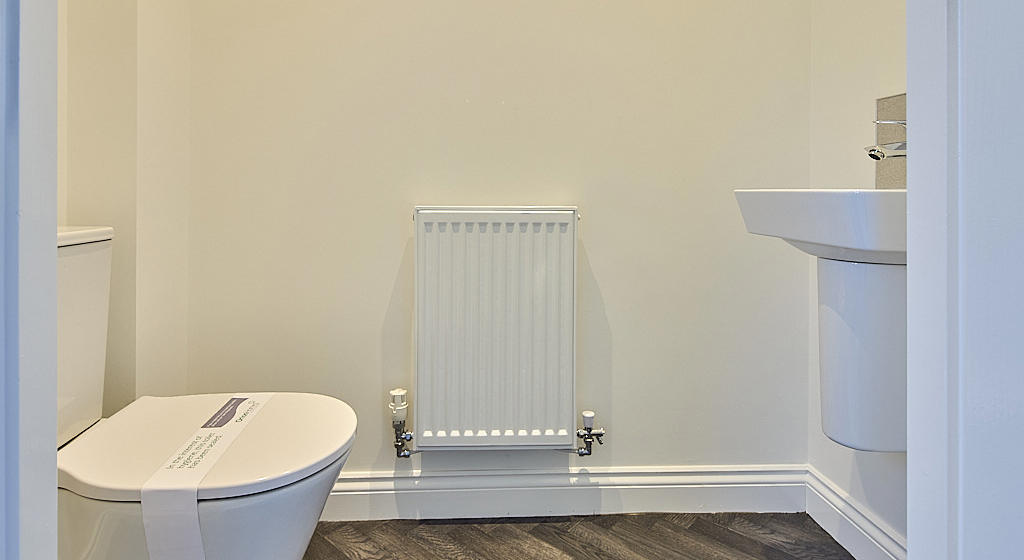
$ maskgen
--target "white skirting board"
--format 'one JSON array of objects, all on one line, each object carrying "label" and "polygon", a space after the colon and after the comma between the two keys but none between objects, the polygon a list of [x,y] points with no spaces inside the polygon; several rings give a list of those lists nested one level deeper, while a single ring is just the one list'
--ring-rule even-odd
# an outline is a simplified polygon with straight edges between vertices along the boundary
[{"label": "white skirting board", "polygon": [[804,465],[759,466],[642,468],[576,468],[562,472],[544,471],[487,471],[401,474],[385,473],[343,473],[328,501],[322,518],[330,520],[531,516],[663,511],[804,511]]},{"label": "white skirting board", "polygon": [[907,556],[907,545],[906,538],[882,520],[872,511],[857,501],[812,466],[808,466],[806,497],[806,511],[811,517],[858,560],[905,560]]},{"label": "white skirting board", "polygon": [[471,518],[660,512],[806,512],[859,560],[906,560],[906,539],[813,468],[805,464],[764,465],[621,467],[578,467],[562,471],[540,470],[393,473],[389,471],[343,472],[325,506],[322,521],[396,519]]}]

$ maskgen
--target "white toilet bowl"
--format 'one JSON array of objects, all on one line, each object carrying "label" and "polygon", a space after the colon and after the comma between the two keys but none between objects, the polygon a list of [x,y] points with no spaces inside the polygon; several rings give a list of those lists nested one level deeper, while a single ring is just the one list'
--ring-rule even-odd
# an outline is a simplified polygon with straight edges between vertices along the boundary
[{"label": "white toilet bowl", "polygon": [[[258,393],[253,396],[270,396],[197,486],[199,524],[207,560],[300,560],[356,434],[356,413],[343,401],[322,395],[291,393]],[[232,396],[228,394],[169,397],[143,397],[82,433],[58,451],[59,559],[145,560],[149,558],[141,504],[142,486],[195,431]]]}]

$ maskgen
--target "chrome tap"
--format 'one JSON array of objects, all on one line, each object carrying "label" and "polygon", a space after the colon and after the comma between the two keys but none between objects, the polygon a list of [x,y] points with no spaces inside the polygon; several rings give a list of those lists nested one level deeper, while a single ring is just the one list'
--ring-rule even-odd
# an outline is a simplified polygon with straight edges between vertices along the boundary
[{"label": "chrome tap", "polygon": [[590,456],[593,452],[592,445],[595,440],[601,445],[603,445],[602,438],[607,434],[603,428],[594,428],[594,422],[595,412],[588,410],[582,412],[584,427],[577,430],[577,437],[583,440],[584,446],[577,449],[578,456]]},{"label": "chrome tap", "polygon": [[[878,161],[888,158],[903,158],[907,157],[907,141],[902,141],[866,147],[867,155],[872,159]],[[897,125],[906,128],[907,124],[907,120],[873,120],[874,124],[879,125]]]},{"label": "chrome tap", "polygon": [[406,425],[408,404],[407,397],[407,391],[403,388],[397,388],[389,392],[390,401],[388,406],[392,413],[392,422],[395,438],[393,444],[398,458],[409,458],[413,452],[407,445],[413,438],[413,433],[405,429]]},{"label": "chrome tap", "polygon": [[877,161],[888,158],[903,158],[907,157],[907,142],[904,141],[866,147],[868,157]]}]

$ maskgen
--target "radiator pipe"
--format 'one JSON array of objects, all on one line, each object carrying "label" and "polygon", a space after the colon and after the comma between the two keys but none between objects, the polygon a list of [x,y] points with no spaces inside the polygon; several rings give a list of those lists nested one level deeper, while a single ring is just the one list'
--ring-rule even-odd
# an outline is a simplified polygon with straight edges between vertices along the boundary
[{"label": "radiator pipe", "polygon": [[595,412],[588,410],[582,411],[583,428],[577,429],[577,437],[583,440],[584,446],[578,448],[576,452],[580,456],[589,456],[593,454],[592,443],[596,440],[599,445],[603,445],[602,439],[606,434],[605,428],[594,428],[594,424]]},{"label": "radiator pipe", "polygon": [[405,430],[408,409],[407,390],[403,388],[395,388],[389,392],[390,401],[388,406],[392,414],[392,424],[395,436],[394,443],[397,458],[409,458],[412,452],[407,445],[413,438],[413,433]]}]

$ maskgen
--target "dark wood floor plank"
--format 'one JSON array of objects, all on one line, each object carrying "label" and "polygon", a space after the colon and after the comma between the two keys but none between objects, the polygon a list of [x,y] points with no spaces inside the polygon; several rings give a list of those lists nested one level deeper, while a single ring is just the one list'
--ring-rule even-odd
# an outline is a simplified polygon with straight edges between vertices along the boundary
[{"label": "dark wood floor plank", "polygon": [[[658,522],[649,529],[652,538],[661,542],[672,545],[674,549],[690,550],[694,551],[702,558],[709,560],[766,560],[765,556],[748,552],[747,547],[735,546],[735,542],[726,542],[709,535],[702,533],[691,528],[683,529],[671,524]],[[693,523],[700,523],[699,519]],[[794,560],[790,558],[784,560]]]},{"label": "dark wood floor plank", "polygon": [[702,518],[693,521],[689,528],[693,532],[726,544],[751,556],[765,560],[797,560],[793,556],[772,547],[767,543],[752,538],[712,522],[708,519]]},{"label": "dark wood floor plank", "polygon": [[368,536],[367,529],[371,529],[378,524],[374,522],[343,522],[334,525],[322,534],[327,541],[339,550],[340,558],[355,560],[390,560],[395,557],[389,552],[380,549]]},{"label": "dark wood floor plank", "polygon": [[573,523],[585,522],[594,526],[605,528],[610,527],[617,523],[621,515],[584,515],[580,516],[573,516],[572,519]]},{"label": "dark wood floor plank", "polygon": [[624,540],[613,534],[608,529],[615,526],[604,527],[584,519],[571,526],[568,533],[574,537],[591,543],[608,552],[609,556],[617,558],[625,558],[631,560],[641,560],[652,557],[648,551],[638,550],[629,539]]},{"label": "dark wood floor plank", "polygon": [[672,544],[659,540],[650,538],[649,530],[632,520],[624,517],[605,531],[609,536],[616,539],[631,550],[647,558],[669,558],[685,560],[706,560],[697,551],[674,548]]},{"label": "dark wood floor plank", "polygon": [[805,514],[750,514],[734,517],[729,523],[728,528],[767,543],[774,548],[781,550],[800,560],[853,560],[852,556],[838,545],[827,533],[814,531],[787,520],[783,521],[773,518],[777,515],[807,515]]},{"label": "dark wood floor plank", "polygon": [[574,537],[565,529],[560,529],[552,524],[539,524],[530,531],[531,535],[543,541],[573,558],[580,560],[639,560],[643,558],[630,551],[628,556],[619,555],[590,541]]},{"label": "dark wood floor plank", "polygon": [[479,527],[486,524],[495,523],[502,522],[498,520],[457,518],[456,518],[451,519],[432,519],[422,520],[418,523],[423,527],[429,527],[432,532],[436,534],[446,534],[451,530],[458,527],[473,526]]},{"label": "dark wood floor plank", "polygon": [[784,535],[797,540],[806,539],[814,539],[827,535],[808,515],[800,513],[778,513],[774,514],[764,513],[752,513],[741,515],[735,515],[730,523],[738,525],[750,524],[759,526],[766,532]]},{"label": "dark wood floor plank", "polygon": [[319,523],[303,560],[379,560],[390,559],[413,560],[646,560],[852,560],[851,556],[806,514],[671,514],[651,513],[589,516],[483,519],[403,520]]},{"label": "dark wood floor plank", "polygon": [[303,560],[334,560],[341,558],[339,550],[334,546],[321,534],[318,531],[313,534],[309,545],[303,557]]},{"label": "dark wood floor plank", "polygon": [[787,550],[796,544],[799,538],[799,531],[788,529],[782,531],[773,528],[765,523],[766,519],[759,514],[753,514],[746,516],[733,516],[726,519],[716,517],[715,522],[733,531],[747,536],[753,539],[768,543],[782,550]]},{"label": "dark wood floor plank", "polygon": [[638,540],[653,548],[656,544],[655,553],[660,549],[676,555],[680,558],[697,558],[701,560],[752,560],[751,558],[732,554],[725,554],[721,551],[693,539],[689,530],[677,526],[652,524],[648,528],[638,522],[634,519],[626,518],[615,525],[612,532],[630,533]]},{"label": "dark wood floor plank", "polygon": [[447,560],[442,556],[436,555],[432,549],[411,538],[410,533],[417,528],[417,521],[405,520],[392,520],[379,525],[368,533],[369,538],[381,549],[389,551],[398,558],[420,560]]},{"label": "dark wood floor plank", "polygon": [[758,514],[762,519],[766,519],[770,525],[781,524],[788,525],[797,529],[808,538],[822,538],[832,541],[831,536],[815,522],[810,516],[805,513],[789,513],[787,514]]},{"label": "dark wood floor plank", "polygon": [[487,532],[478,527],[470,526],[464,526],[452,530],[447,534],[451,539],[477,558],[492,560],[522,560],[518,553],[505,543],[503,539],[493,537]]},{"label": "dark wood floor plank", "polygon": [[[700,517],[721,525],[726,526],[734,520],[738,515],[747,515],[747,514],[741,514],[733,512],[720,512],[718,513],[700,514]],[[755,514],[748,514],[751,515]]]},{"label": "dark wood floor plank", "polygon": [[[635,525],[647,528],[652,526],[660,519],[667,514],[655,513],[629,513],[614,516],[614,521],[611,525],[617,524],[618,522],[627,521]],[[607,517],[605,516],[594,516],[594,518],[603,517]]]},{"label": "dark wood floor plank", "polygon": [[511,548],[517,555],[518,560],[529,558],[539,560],[572,560],[571,556],[527,532],[540,524],[536,523],[531,525],[503,525],[495,528],[491,531],[490,536],[502,542]]},{"label": "dark wood floor plank", "polygon": [[421,525],[409,532],[409,538],[428,549],[436,555],[449,560],[479,560],[480,557],[475,555],[453,540],[447,534],[451,526],[437,525]]},{"label": "dark wood floor plank", "polygon": [[667,513],[663,514],[651,514],[658,517],[658,522],[664,523],[668,523],[675,526],[683,528],[689,528],[694,522],[696,520],[701,517],[701,514],[689,513]]}]

